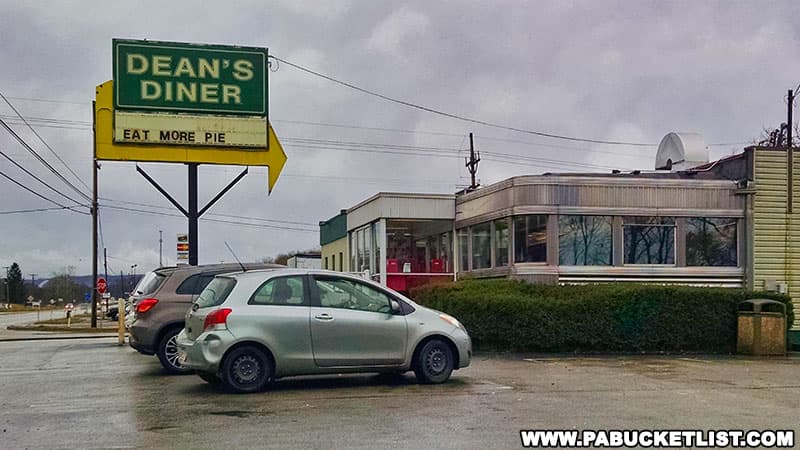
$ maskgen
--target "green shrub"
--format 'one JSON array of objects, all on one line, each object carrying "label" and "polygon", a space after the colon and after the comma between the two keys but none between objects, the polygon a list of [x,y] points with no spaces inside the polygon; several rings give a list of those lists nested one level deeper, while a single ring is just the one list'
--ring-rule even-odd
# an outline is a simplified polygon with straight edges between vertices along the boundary
[{"label": "green shrub", "polygon": [[[680,351],[733,352],[736,346],[737,318],[737,303],[752,298],[770,298],[789,304],[789,298],[775,293],[753,292],[738,289],[651,285],[626,283],[585,285],[537,285],[513,280],[467,280],[449,284],[418,288],[411,295],[418,303],[453,315],[464,324],[473,340],[474,347],[479,350],[560,352],[567,351]],[[789,314],[788,323],[792,324],[791,307],[787,307]]]}]

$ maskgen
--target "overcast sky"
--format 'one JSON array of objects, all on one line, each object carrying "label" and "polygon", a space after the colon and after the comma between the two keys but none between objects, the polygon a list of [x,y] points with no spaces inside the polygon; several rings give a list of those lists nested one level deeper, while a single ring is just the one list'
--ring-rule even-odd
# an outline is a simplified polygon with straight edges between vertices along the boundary
[{"label": "overcast sky", "polygon": [[[795,2],[691,1],[414,2],[293,0],[218,2],[177,1],[75,2],[0,0],[0,89],[82,181],[91,187],[91,103],[96,85],[112,78],[111,38],[144,39],[266,47],[278,57],[380,93],[455,114],[524,129],[587,138],[657,144],[669,131],[696,131],[711,145],[712,159],[736,152],[759,135],[764,126],[776,126],[785,118],[785,91],[800,83],[799,4]],[[598,171],[653,168],[656,147],[596,145],[550,139],[472,124],[393,104],[281,65],[270,75],[269,117],[290,158],[273,193],[267,197],[266,168],[256,168],[207,214],[209,219],[230,220],[242,216],[292,222],[243,221],[293,229],[282,229],[200,221],[200,263],[232,261],[223,241],[227,241],[244,261],[318,246],[317,223],[379,191],[451,193],[468,182],[462,157],[471,131],[479,151],[525,156],[521,161],[484,154],[478,176],[484,185],[515,175],[559,171]],[[103,239],[112,272],[151,269],[159,263],[158,230],[164,231],[164,262],[175,263],[175,234],[187,231],[184,218],[103,208],[117,206],[168,214],[179,213],[136,172],[134,163],[103,162],[99,185]],[[17,260],[25,273],[44,277],[72,265],[79,274],[91,273],[91,217],[63,211],[0,215],[0,261],[4,267]],[[1,128],[0,149],[63,193],[78,197]],[[0,104],[0,116],[72,183],[87,191],[5,104]],[[145,169],[180,200],[186,201],[186,167],[178,164],[142,164]],[[0,178],[0,212],[54,206]],[[242,169],[237,167],[200,166],[201,206]],[[52,199],[67,202],[1,158],[0,171]],[[297,137],[378,145],[317,148],[297,146]]]}]

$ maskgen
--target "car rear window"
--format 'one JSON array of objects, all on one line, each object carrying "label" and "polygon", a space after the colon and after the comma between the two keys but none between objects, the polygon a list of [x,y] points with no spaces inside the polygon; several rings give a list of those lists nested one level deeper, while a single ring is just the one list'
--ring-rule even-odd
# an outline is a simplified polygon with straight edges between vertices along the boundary
[{"label": "car rear window", "polygon": [[205,289],[215,276],[214,274],[201,273],[192,275],[184,280],[176,289],[176,293],[182,295],[198,295]]},{"label": "car rear window", "polygon": [[134,293],[138,295],[147,295],[151,294],[156,291],[167,278],[164,274],[157,272],[148,272],[140,281],[136,287]]},{"label": "car rear window", "polygon": [[195,302],[199,308],[206,308],[220,305],[225,301],[236,283],[236,279],[225,277],[216,277],[205,288]]}]

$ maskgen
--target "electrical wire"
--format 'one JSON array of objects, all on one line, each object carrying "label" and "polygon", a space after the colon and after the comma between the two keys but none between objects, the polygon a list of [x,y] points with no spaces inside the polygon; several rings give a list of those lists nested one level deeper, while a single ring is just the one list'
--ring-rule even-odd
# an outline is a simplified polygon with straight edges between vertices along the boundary
[{"label": "electrical wire", "polygon": [[[0,124],[27,150],[41,163],[61,180],[75,191],[86,199],[91,201],[91,197],[90,197],[72,184],[43,158],[20,136],[2,119],[0,119]],[[60,191],[56,191],[61,195],[66,197],[65,194],[60,193]],[[70,200],[76,203],[80,203],[70,198]],[[14,164],[21,168],[15,161]],[[31,173],[26,170],[27,173]]]},{"label": "electrical wire", "polygon": [[[292,221],[273,219],[235,215],[216,213],[206,213],[209,215],[222,217],[239,218],[250,220],[262,221],[293,225],[319,226],[317,223],[308,222]],[[145,203],[113,199],[109,198],[99,198],[103,201],[108,201],[116,203],[127,204],[152,208],[172,210],[175,208],[172,207]]]},{"label": "electrical wire", "polygon": [[[14,112],[20,120],[22,120],[33,133],[42,143],[62,164],[87,190],[91,192],[91,189],[72,169],[44,139],[33,127],[9,100],[0,92],[0,96],[5,102]],[[80,194],[85,196],[88,201],[91,197],[84,195],[82,191],[78,191]],[[77,190],[71,183],[67,183],[72,187]],[[62,178],[65,181],[66,183],[66,179]],[[60,178],[60,174],[58,174]]]},{"label": "electrical wire", "polygon": [[[217,219],[201,217],[199,220],[203,221],[220,223],[261,228],[272,229],[318,233],[319,229],[309,229],[263,224],[242,222],[229,220]],[[115,210],[119,210],[142,214],[146,214],[158,216],[184,218],[186,217],[178,214],[144,210],[112,205],[106,205],[103,207]]]},{"label": "electrical wire", "polygon": [[69,207],[64,206],[62,207],[36,208],[32,209],[12,210],[4,211],[0,211],[0,215],[4,215],[19,214],[40,212],[53,211],[58,211],[62,210],[69,209]]},{"label": "electrical wire", "polygon": [[[349,124],[281,119],[270,118],[271,122],[309,125],[327,127],[401,133],[462,137],[467,135],[461,133],[455,133],[431,131],[364,126]],[[46,122],[37,126],[70,129],[91,129],[91,122],[49,118],[42,118],[26,117],[30,121]],[[561,148],[581,151],[600,152],[602,151],[577,147],[567,147],[550,144],[517,141],[500,138],[475,135],[476,138],[501,141],[505,141],[550,148]],[[64,101],[60,100],[24,97],[7,96],[6,98],[26,101],[71,104],[86,106],[85,102]],[[740,142],[714,143],[708,144],[708,146],[749,145],[752,141],[742,141]],[[0,117],[12,120],[15,116],[0,115]],[[638,146],[655,146],[658,144],[648,144],[642,143]],[[800,90],[800,84],[795,92],[796,97]]]},{"label": "electrical wire", "polygon": [[430,113],[454,119],[490,127],[555,139],[609,145],[642,146],[654,146],[658,144],[617,141],[609,141],[554,134],[545,132],[524,129],[467,117],[435,109],[385,95],[355,85],[290,62],[273,55],[268,55],[273,59],[302,71],[357,91],[380,98],[384,100]]},{"label": "electrical wire", "polygon": [[67,206],[57,202],[39,193],[28,187],[4,173],[0,170],[0,175],[18,186],[23,189],[48,202],[54,204],[60,208],[81,214],[89,215],[89,213],[73,209],[74,207]]},{"label": "electrical wire", "polygon": [[4,157],[18,168],[55,193],[56,193],[79,206],[89,206],[82,203],[63,193],[52,186],[34,174],[10,157],[4,152],[0,149],[0,155]]}]

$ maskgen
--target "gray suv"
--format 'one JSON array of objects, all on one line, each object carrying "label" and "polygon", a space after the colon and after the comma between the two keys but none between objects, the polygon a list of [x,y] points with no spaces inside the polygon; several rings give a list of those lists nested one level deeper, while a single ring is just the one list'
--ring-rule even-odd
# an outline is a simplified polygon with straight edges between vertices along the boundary
[{"label": "gray suv", "polygon": [[[147,274],[132,296],[135,302],[134,318],[129,328],[130,335],[129,344],[140,353],[148,355],[157,355],[164,369],[170,373],[190,373],[189,369],[182,367],[179,361],[175,338],[184,326],[185,315],[192,303],[216,275],[243,270],[239,264],[219,264],[215,265],[170,267],[159,268]],[[269,264],[244,264],[248,270],[281,267],[285,266]]]}]

